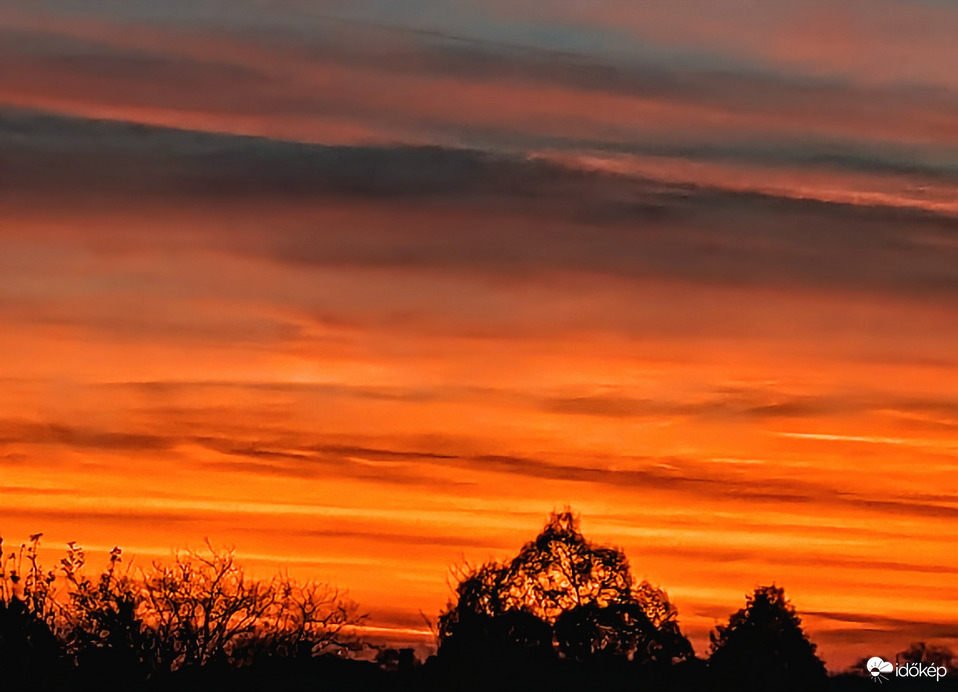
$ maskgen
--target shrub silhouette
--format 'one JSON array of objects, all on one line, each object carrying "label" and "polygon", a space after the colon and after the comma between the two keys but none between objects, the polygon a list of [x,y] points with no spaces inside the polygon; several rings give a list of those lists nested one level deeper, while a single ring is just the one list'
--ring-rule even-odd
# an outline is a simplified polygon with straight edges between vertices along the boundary
[{"label": "shrub silhouette", "polygon": [[51,677],[59,671],[63,664],[62,648],[52,628],[55,616],[49,596],[51,585],[55,580],[55,575],[43,573],[39,565],[37,551],[41,534],[34,534],[29,542],[5,554],[2,541],[0,537],[0,675],[10,688],[33,686],[47,687]]},{"label": "shrub silhouette", "polygon": [[6,659],[33,660],[19,651],[26,647],[34,658],[65,660],[80,670],[81,676],[120,675],[134,680],[217,663],[234,668],[265,659],[303,659],[329,653],[341,654],[360,645],[353,628],[363,620],[354,603],[335,588],[316,582],[300,583],[283,574],[266,581],[249,578],[236,562],[232,551],[218,551],[208,544],[206,550],[175,553],[170,564],[156,563],[135,573],[121,568],[122,550],[113,548],[106,568],[93,579],[84,574],[86,559],[83,549],[75,543],[68,544],[66,556],[60,561],[60,574],[42,571],[37,556],[40,534],[18,550],[5,555],[0,542],[0,662],[7,664]]},{"label": "shrub silhouette", "polygon": [[930,645],[923,642],[917,642],[911,644],[906,650],[898,653],[895,658],[902,663],[915,663],[932,664],[938,666],[944,666],[950,669],[958,669],[958,656],[953,650],[946,646]]},{"label": "shrub silhouette", "polygon": [[0,602],[0,672],[7,689],[26,689],[31,681],[45,681],[62,667],[61,647],[59,641],[46,623],[29,610],[26,604],[18,599],[14,599],[7,603]]},{"label": "shrub silhouette", "polygon": [[583,662],[614,658],[642,663],[659,662],[667,664],[693,656],[691,645],[678,629],[677,612],[664,591],[645,582],[634,586],[627,559],[620,550],[591,543],[580,533],[578,518],[569,510],[553,512],[542,531],[507,564],[491,562],[461,571],[454,598],[439,617],[440,657],[483,660],[493,655],[511,660],[520,652],[541,661],[557,654],[567,660]]},{"label": "shrub silhouette", "polygon": [[784,589],[771,585],[757,588],[747,599],[747,606],[732,615],[728,625],[719,626],[710,635],[712,653],[708,663],[712,678],[720,688],[756,690],[777,689],[784,690],[817,689],[824,684],[826,676],[825,666],[815,653],[815,648],[801,628],[801,620],[785,596]]}]

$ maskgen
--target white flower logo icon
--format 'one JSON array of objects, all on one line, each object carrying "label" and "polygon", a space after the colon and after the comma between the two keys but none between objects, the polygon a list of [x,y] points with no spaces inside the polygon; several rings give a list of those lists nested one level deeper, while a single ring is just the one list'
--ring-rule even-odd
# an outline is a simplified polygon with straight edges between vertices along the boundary
[{"label": "white flower logo icon", "polygon": [[882,674],[893,672],[894,668],[893,664],[878,657],[871,657],[866,664],[866,669],[875,681],[881,683],[887,678]]}]

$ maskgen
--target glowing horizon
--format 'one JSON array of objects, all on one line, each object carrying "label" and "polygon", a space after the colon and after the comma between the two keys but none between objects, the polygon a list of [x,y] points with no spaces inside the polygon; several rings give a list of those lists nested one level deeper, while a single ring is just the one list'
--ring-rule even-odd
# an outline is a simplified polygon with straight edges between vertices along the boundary
[{"label": "glowing horizon", "polygon": [[783,2],[732,6],[598,2],[588,14],[574,3],[410,1],[405,10],[364,0],[341,6],[237,0],[226,14],[203,0],[113,3],[39,0],[26,8],[0,7],[0,216],[0,535],[13,542],[42,530],[46,551],[74,539],[95,553],[117,545],[148,560],[210,537],[265,573],[280,567],[342,586],[371,614],[370,631],[417,643],[450,594],[445,580],[451,563],[511,557],[556,507],[572,505],[588,538],[624,548],[635,576],[666,588],[699,655],[707,651],[707,631],[739,608],[758,584],[784,585],[830,670],[870,655],[890,656],[918,639],[958,645],[958,472],[958,93],[955,7],[879,1],[871,7]]}]

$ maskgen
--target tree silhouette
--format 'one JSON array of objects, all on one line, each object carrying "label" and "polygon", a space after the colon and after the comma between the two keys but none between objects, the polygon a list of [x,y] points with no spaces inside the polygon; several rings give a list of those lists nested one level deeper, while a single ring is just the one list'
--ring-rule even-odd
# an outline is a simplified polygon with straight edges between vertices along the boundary
[{"label": "tree silhouette", "polygon": [[491,664],[513,666],[547,662],[554,658],[552,627],[531,613],[513,610],[490,616],[479,613],[466,613],[453,626],[450,634],[440,646],[443,657],[455,659],[461,665],[468,665],[471,661],[479,670]]},{"label": "tree silhouette", "polygon": [[510,609],[526,610],[551,623],[564,613],[578,607],[594,604],[601,607],[629,601],[632,581],[627,560],[620,550],[590,543],[580,532],[578,518],[570,511],[552,512],[549,520],[536,539],[524,545],[509,567],[506,576]]},{"label": "tree silhouette", "polygon": [[786,597],[783,588],[772,585],[757,588],[747,599],[747,606],[732,615],[728,625],[719,626],[710,635],[712,652],[709,661],[709,668],[714,681],[721,687],[732,689],[763,690],[768,689],[797,690],[817,689],[823,684],[826,676],[825,666],[815,653],[815,648],[801,628],[801,620]]},{"label": "tree silhouette", "polygon": [[[691,657],[693,648],[677,628],[677,612],[664,591],[644,582],[634,586],[628,562],[621,550],[589,542],[580,532],[578,519],[569,509],[552,513],[544,528],[534,540],[526,543],[510,563],[487,562],[479,567],[461,570],[453,599],[439,618],[440,655],[460,657],[502,655],[520,650],[542,657],[546,651],[557,652],[568,660],[581,661],[616,658],[626,660],[669,663]],[[490,642],[496,637],[505,638],[499,642]]]},{"label": "tree silhouette", "polygon": [[[5,689],[96,690],[117,680],[129,690],[298,689],[358,690],[571,690],[598,689],[751,690],[864,689],[863,667],[830,680],[782,587],[757,587],[741,609],[711,633],[711,660],[697,659],[678,625],[678,613],[665,591],[644,581],[635,584],[622,551],[590,542],[581,534],[577,517],[567,510],[552,513],[542,531],[510,560],[462,568],[452,599],[439,617],[439,654],[418,665],[411,649],[381,652],[374,662],[349,659],[356,643],[354,626],[362,620],[346,596],[323,583],[299,583],[282,574],[266,581],[247,577],[231,551],[206,550],[175,553],[170,560],[131,571],[118,547],[111,551],[106,568],[87,577],[84,549],[71,542],[57,572],[42,569],[38,557],[39,534],[9,552],[0,544],[0,681]],[[900,663],[918,662],[954,668],[958,662],[949,648],[918,642],[896,656]]]},{"label": "tree silhouette", "polygon": [[555,625],[555,636],[560,650],[566,659],[582,662],[598,659],[627,658],[637,651],[649,649],[647,642],[655,637],[655,630],[649,619],[637,603],[617,603],[606,606],[591,603],[573,608],[560,615]]},{"label": "tree silhouette", "polygon": [[945,666],[952,669],[958,668],[958,656],[953,650],[946,646],[935,645],[922,642],[917,642],[911,644],[906,650],[898,653],[896,659],[903,663],[915,663],[932,664],[938,666]]}]

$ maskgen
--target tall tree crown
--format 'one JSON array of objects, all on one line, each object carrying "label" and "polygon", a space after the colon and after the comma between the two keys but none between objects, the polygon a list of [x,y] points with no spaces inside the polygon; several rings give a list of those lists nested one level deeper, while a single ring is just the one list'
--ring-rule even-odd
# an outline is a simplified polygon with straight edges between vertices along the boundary
[{"label": "tall tree crown", "polygon": [[806,689],[823,681],[826,675],[825,665],[815,654],[816,647],[801,628],[801,619],[785,595],[783,588],[773,585],[758,587],[747,599],[746,606],[732,615],[728,624],[719,626],[710,634],[712,655],[709,664],[717,679],[734,680],[744,688]]},{"label": "tall tree crown", "polygon": [[578,518],[570,509],[552,513],[541,532],[522,547],[516,557],[506,563],[490,562],[461,572],[453,600],[439,618],[440,644],[446,646],[451,639],[472,640],[474,629],[490,629],[489,621],[514,613],[522,613],[539,620],[553,631],[557,648],[563,655],[579,659],[600,654],[631,657],[640,650],[644,659],[669,660],[692,656],[691,646],[678,630],[677,612],[664,591],[646,582],[634,585],[628,561],[620,549],[591,543],[580,531]]}]

